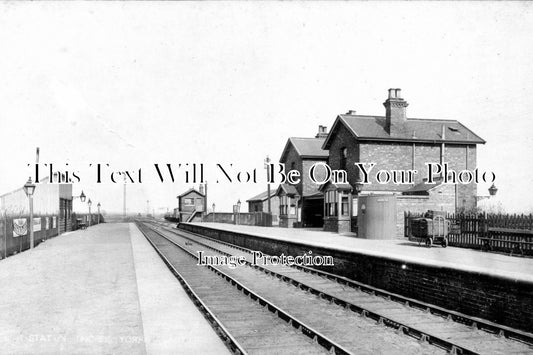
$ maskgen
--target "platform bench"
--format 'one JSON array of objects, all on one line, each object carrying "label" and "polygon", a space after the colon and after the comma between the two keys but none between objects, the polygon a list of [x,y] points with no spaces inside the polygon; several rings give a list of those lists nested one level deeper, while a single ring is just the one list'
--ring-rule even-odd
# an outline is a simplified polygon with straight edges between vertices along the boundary
[{"label": "platform bench", "polygon": [[498,228],[488,228],[488,233],[484,236],[479,238],[482,242],[482,251],[493,251],[495,247],[509,251],[511,256],[514,252],[519,252],[522,256],[526,251],[533,252],[533,231],[520,229]]}]

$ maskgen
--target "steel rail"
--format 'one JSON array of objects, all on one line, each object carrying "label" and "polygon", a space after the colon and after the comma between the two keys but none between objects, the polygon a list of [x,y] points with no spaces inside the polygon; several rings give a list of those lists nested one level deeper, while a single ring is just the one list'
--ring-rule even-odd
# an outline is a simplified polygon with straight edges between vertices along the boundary
[{"label": "steel rail", "polygon": [[[212,265],[205,265],[206,267],[225,279],[242,292],[253,300],[257,302],[266,309],[298,330],[303,334],[313,339],[313,341],[323,347],[331,353],[339,355],[352,355],[354,354],[337,343],[297,318],[286,312],[271,302],[265,299],[219,269]],[[156,233],[171,243],[187,253],[194,259],[198,260],[198,257],[174,241],[171,240],[160,232],[152,228],[149,229]],[[150,244],[156,248],[153,243]],[[213,313],[213,318],[215,318]]]},{"label": "steel rail", "polygon": [[[181,274],[171,263],[155,244],[147,234],[145,229],[146,227],[140,223],[136,223],[139,229],[158,254],[169,269],[182,285],[193,302],[206,318],[219,336],[233,353],[236,354],[246,355],[247,353],[239,343],[230,333],[210,309],[195,292],[186,280]],[[194,256],[189,253],[189,256],[195,257]]]},{"label": "steel rail", "polygon": [[[466,315],[458,312],[420,301],[368,285],[342,276],[333,274],[328,272],[301,265],[289,265],[291,267],[336,281],[340,284],[349,286],[367,293],[377,295],[389,300],[428,312],[434,315],[487,332],[496,336],[503,337],[529,345],[533,345],[533,334],[489,321],[481,318]],[[178,234],[178,230],[182,233],[187,233],[219,243],[251,254],[253,250],[222,241],[193,232],[172,228],[162,224],[168,230],[174,233]]]},{"label": "steel rail", "polygon": [[[361,306],[355,304],[320,290],[301,282],[267,269],[258,265],[255,265],[246,260],[246,264],[265,273],[265,274],[274,276],[283,281],[293,285],[329,301],[358,313],[362,316],[375,320],[379,324],[395,329],[400,334],[410,336],[422,342],[427,342],[432,345],[446,350],[453,354],[478,354],[478,353],[464,346],[455,344],[449,341],[439,337],[429,332],[420,330],[406,324],[397,321]],[[231,254],[205,244],[196,240],[180,234],[172,230],[167,232],[172,232],[181,237],[202,245],[210,249],[227,256],[231,256]],[[212,241],[219,242],[217,240]]]}]

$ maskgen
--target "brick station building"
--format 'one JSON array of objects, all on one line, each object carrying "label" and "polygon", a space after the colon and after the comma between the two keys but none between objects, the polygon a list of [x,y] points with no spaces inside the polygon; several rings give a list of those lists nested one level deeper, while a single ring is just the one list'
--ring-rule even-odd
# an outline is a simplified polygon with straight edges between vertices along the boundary
[{"label": "brick station building", "polygon": [[[342,212],[350,216],[355,216],[357,203],[353,188],[356,182],[363,177],[355,163],[376,163],[370,174],[370,183],[363,186],[361,194],[381,194],[393,193],[407,196],[430,195],[433,190],[431,186],[426,186],[423,180],[427,174],[427,163],[448,163],[449,168],[456,171],[469,170],[473,171],[476,167],[476,146],[486,142],[457,120],[407,118],[406,110],[408,104],[401,96],[401,89],[389,89],[388,97],[384,103],[386,116],[357,115],[353,110],[346,114],[338,115],[322,147],[328,153],[328,165],[335,170],[346,170],[348,184],[326,184],[321,190],[325,196],[325,208],[336,202],[340,207],[332,210],[325,217],[324,229],[334,231],[349,231],[345,222],[339,230],[339,220],[343,220]],[[476,207],[476,183],[453,185],[453,210],[448,212],[472,209]],[[414,174],[414,183],[410,185],[390,183],[378,184],[375,173],[380,170],[417,170],[418,174]],[[450,196],[447,192],[447,200],[443,202],[447,209],[452,209],[449,202]],[[423,209],[427,206],[418,204],[418,209]],[[403,208],[402,202],[398,205],[399,210]],[[405,205],[413,204],[413,198]]]},{"label": "brick station building", "polygon": [[279,207],[280,211],[279,218],[279,225],[283,227],[287,227],[291,228],[295,226],[312,227],[321,227],[323,224],[323,207],[324,199],[323,195],[319,190],[320,186],[311,181],[308,173],[310,168],[317,162],[322,162],[326,163],[328,159],[328,151],[322,149],[327,133],[327,127],[323,126],[319,126],[319,130],[314,138],[302,138],[292,137],[288,139],[279,161],[284,164],[286,170],[299,170],[301,179],[299,183],[295,185],[284,184],[279,186],[276,195],[279,199]]},{"label": "brick station building", "polygon": [[[463,170],[475,171],[477,163],[477,145],[486,142],[457,120],[408,118],[406,110],[409,104],[402,98],[400,89],[389,89],[387,98],[383,104],[385,108],[385,116],[357,115],[354,110],[337,116],[329,133],[321,125],[316,138],[289,138],[280,159],[286,170],[296,169],[301,172],[301,182],[296,185],[281,185],[276,194],[280,199],[280,226],[323,226],[323,230],[343,232],[352,231],[357,214],[357,194],[354,188],[363,176],[355,163],[376,163],[370,173],[370,183],[362,187],[361,195],[394,194],[397,198],[398,230],[401,231],[403,223],[403,211],[424,211],[428,209],[437,209],[454,212],[476,208],[476,183],[451,185],[442,183],[441,176],[436,178],[436,184],[429,184],[423,180],[427,174],[427,163],[448,164],[448,168],[458,173]],[[332,170],[346,170],[347,183],[329,183],[318,185],[311,181],[307,173],[312,165],[318,162],[326,162]],[[376,174],[379,170],[394,171],[416,170],[411,184],[377,183]]]}]

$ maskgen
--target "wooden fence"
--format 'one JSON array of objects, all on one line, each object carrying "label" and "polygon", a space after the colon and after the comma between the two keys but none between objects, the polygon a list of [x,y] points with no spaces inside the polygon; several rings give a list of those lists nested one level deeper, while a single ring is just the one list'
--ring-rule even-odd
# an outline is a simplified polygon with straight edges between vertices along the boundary
[{"label": "wooden fence", "polygon": [[[495,250],[511,253],[521,240],[527,242],[524,238],[533,230],[533,214],[526,215],[522,214],[491,214],[482,213],[478,214],[447,214],[446,218],[453,224],[458,225],[460,233],[453,234],[449,233],[449,245],[453,246],[476,249],[483,249],[486,245],[486,240],[489,235],[496,234],[498,239],[504,239],[509,242],[495,242],[493,246]],[[408,227],[408,218],[414,218],[423,217],[424,213],[417,213],[407,212],[404,214],[406,230],[406,236],[409,232]],[[533,247],[526,243],[524,249],[526,254],[533,254]]]}]

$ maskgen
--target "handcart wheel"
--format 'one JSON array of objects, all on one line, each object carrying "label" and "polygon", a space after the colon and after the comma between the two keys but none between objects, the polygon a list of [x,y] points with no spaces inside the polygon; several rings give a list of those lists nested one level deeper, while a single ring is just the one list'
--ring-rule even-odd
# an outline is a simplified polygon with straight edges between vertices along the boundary
[{"label": "handcart wheel", "polygon": [[433,238],[431,237],[427,237],[425,243],[426,247],[431,247],[433,243]]},{"label": "handcart wheel", "polygon": [[442,242],[441,244],[443,248],[446,248],[448,245],[448,239],[445,237]]}]

